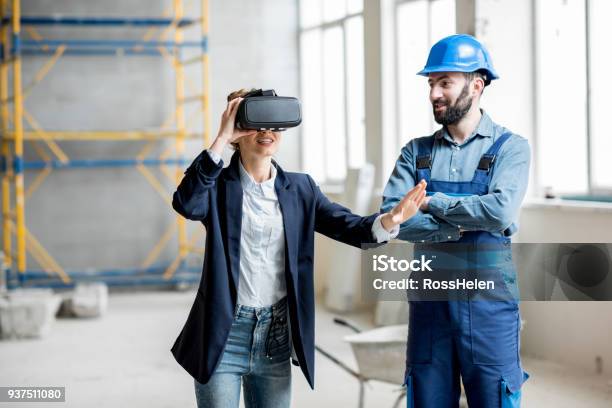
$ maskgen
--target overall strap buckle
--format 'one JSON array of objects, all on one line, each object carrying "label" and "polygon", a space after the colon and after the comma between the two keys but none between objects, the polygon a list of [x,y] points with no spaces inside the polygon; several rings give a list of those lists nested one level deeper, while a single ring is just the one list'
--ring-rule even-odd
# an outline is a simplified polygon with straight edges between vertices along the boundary
[{"label": "overall strap buckle", "polygon": [[485,154],[481,157],[481,158],[478,165],[478,169],[481,170],[488,172],[491,168],[493,163],[494,163],[496,156],[497,155]]},{"label": "overall strap buckle", "polygon": [[431,155],[427,155],[425,156],[418,156],[417,159],[416,165],[417,169],[431,169],[432,165],[432,162]]}]

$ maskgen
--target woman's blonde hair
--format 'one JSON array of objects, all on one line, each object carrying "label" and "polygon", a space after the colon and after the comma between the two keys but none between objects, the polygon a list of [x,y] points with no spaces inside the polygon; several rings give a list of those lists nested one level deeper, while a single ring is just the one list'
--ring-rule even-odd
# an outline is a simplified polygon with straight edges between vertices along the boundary
[{"label": "woman's blonde hair", "polygon": [[[242,89],[236,90],[227,95],[227,102],[229,102],[234,99],[240,97],[242,97],[251,92],[257,90],[254,88],[249,89],[243,88]],[[231,145],[232,146],[234,150],[239,150],[239,146],[238,142],[232,142]]]}]

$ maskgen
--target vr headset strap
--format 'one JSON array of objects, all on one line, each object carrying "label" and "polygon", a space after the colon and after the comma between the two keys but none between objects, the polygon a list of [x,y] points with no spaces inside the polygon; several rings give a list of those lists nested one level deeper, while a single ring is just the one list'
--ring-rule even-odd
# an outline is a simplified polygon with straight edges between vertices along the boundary
[{"label": "vr headset strap", "polygon": [[247,93],[244,97],[244,98],[256,96],[277,96],[277,95],[274,89],[265,90],[261,89],[260,89]]}]

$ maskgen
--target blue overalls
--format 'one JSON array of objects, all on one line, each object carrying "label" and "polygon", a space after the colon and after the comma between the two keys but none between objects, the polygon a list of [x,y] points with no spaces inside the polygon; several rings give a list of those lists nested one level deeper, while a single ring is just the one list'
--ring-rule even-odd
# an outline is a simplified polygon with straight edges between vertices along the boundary
[{"label": "blue overalls", "polygon": [[[434,301],[410,301],[410,315],[405,384],[407,388],[407,407],[412,408],[455,408],[459,405],[461,377],[470,408],[520,407],[521,385],[529,376],[522,369],[519,353],[519,343],[520,318],[517,295],[500,300],[478,300],[468,293],[464,300]],[[510,237],[498,237],[485,231],[470,231],[464,233],[457,243],[461,247],[462,255],[468,257],[467,262],[459,261],[466,269],[473,265],[480,265],[474,270],[467,271],[474,276],[495,274],[497,282],[505,286],[510,293],[517,294],[516,275],[511,259]],[[510,132],[499,137],[482,157],[471,181],[463,182],[451,182],[431,179],[432,152],[434,136],[419,140],[416,164],[416,180],[426,179],[428,194],[441,192],[449,196],[487,195],[495,158],[500,148],[510,137]],[[484,258],[482,247],[495,248],[494,258]],[[433,244],[416,244],[415,253],[423,249]],[[503,266],[497,265],[495,259],[502,260]]]}]

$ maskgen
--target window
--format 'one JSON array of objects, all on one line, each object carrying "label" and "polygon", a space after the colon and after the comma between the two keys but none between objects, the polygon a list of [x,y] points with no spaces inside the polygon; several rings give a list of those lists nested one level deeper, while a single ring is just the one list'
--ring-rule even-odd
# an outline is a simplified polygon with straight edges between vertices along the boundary
[{"label": "window", "polygon": [[301,91],[303,110],[302,139],[303,169],[319,183],[331,183],[343,181],[346,175],[347,168],[360,167],[365,163],[365,126],[363,24],[363,0],[300,0],[300,57]]},{"label": "window", "polygon": [[588,30],[590,98],[589,102],[590,122],[589,133],[590,137],[591,165],[591,192],[604,190],[611,194],[612,190],[612,161],[609,156],[612,151],[612,137],[608,134],[609,128],[607,124],[609,105],[609,99],[612,94],[612,82],[608,76],[612,62],[609,39],[612,38],[612,27],[609,20],[612,15],[612,3],[608,0],[589,0]]},{"label": "window", "polygon": [[429,135],[438,127],[433,118],[431,106],[428,97],[429,91],[426,79],[416,75],[425,65],[431,46],[442,38],[455,33],[455,0],[401,0],[397,2],[396,17],[396,56],[397,82],[398,86],[397,99],[398,136],[397,143],[398,150],[410,140],[417,137]]},{"label": "window", "polygon": [[607,0],[552,0],[536,3],[537,73],[537,112],[538,122],[537,137],[538,149],[537,166],[540,186],[551,189],[555,194],[612,192],[612,161],[607,157],[612,148],[612,141],[606,133],[607,99],[612,91],[612,86],[607,77],[608,68],[612,62],[607,39],[612,35],[612,28],[608,21],[612,13],[612,3]]},{"label": "window", "polygon": [[578,192],[586,192],[588,186],[587,167],[587,121],[586,98],[586,53],[585,0],[551,0],[544,2],[536,2],[537,26],[536,30],[537,46],[536,60],[537,72],[536,89],[538,102],[536,107],[537,121],[537,145],[539,154],[536,162],[538,178],[538,184],[557,193]]}]

